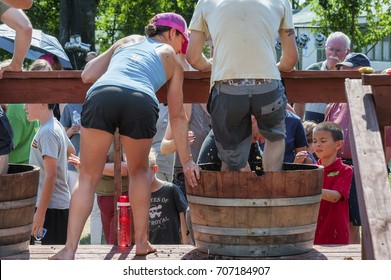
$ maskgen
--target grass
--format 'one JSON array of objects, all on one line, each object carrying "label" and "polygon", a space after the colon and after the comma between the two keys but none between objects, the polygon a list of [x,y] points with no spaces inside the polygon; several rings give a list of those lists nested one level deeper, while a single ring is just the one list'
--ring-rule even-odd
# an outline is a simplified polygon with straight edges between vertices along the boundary
[{"label": "grass", "polygon": [[79,244],[85,245],[89,244],[87,245],[91,244],[90,235],[90,218],[88,218],[82,233],[81,238]]},{"label": "grass", "polygon": [[[79,244],[84,245],[90,245],[91,243],[90,226],[90,217],[89,217],[84,227],[80,240]],[[106,241],[103,233],[102,232],[101,244],[106,244]]]}]

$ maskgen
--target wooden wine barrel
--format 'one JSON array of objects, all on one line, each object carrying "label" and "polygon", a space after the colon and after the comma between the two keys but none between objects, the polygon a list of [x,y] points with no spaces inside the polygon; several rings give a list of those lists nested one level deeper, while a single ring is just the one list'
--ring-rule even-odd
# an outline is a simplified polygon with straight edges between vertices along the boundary
[{"label": "wooden wine barrel", "polygon": [[16,165],[10,164],[8,174],[0,176],[0,258],[8,256],[16,255],[28,250],[29,246],[30,238],[37,194],[39,178],[39,168],[31,165]]},{"label": "wooden wine barrel", "polygon": [[256,176],[254,172],[226,172],[211,171],[210,165],[201,171],[201,176],[198,187],[192,188],[187,184],[186,188],[190,211],[191,223],[197,249],[204,253],[220,255],[244,257],[249,256],[282,256],[302,253],[310,251],[313,245],[321,196],[323,177],[323,167],[313,165],[293,164],[284,164],[283,171],[279,172],[268,172],[261,176]]}]

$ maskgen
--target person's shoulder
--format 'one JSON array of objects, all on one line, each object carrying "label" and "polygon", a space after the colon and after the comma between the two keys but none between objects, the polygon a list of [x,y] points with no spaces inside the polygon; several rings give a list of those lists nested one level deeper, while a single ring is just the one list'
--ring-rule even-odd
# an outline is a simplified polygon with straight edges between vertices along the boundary
[{"label": "person's shoulder", "polygon": [[23,116],[25,117],[26,115],[23,104],[9,104],[7,107],[7,114],[8,118],[11,118],[15,116]]},{"label": "person's shoulder", "polygon": [[178,186],[172,182],[164,181],[163,187],[167,188],[168,189],[174,189],[178,188],[179,190],[179,186]]},{"label": "person's shoulder", "polygon": [[350,172],[348,173],[353,172],[353,170],[351,166],[344,163],[342,163],[341,167],[341,171],[342,170],[346,172]]},{"label": "person's shoulder", "polygon": [[130,35],[123,38],[117,41],[118,42],[124,43],[125,44],[132,43],[134,44],[139,42],[145,39],[146,37],[142,35],[136,34],[132,34],[134,35]]},{"label": "person's shoulder", "polygon": [[332,165],[333,165],[335,169],[334,169],[335,171],[338,170],[338,174],[336,175],[348,174],[348,175],[353,173],[353,170],[351,166],[346,164],[342,162],[342,159],[338,157]]},{"label": "person's shoulder", "polygon": [[321,70],[321,67],[323,63],[323,61],[319,62],[317,62],[312,64],[305,69],[307,70]]},{"label": "person's shoulder", "polygon": [[296,120],[299,120],[301,123],[301,120],[299,116],[293,112],[292,112],[288,110],[286,112],[286,117],[289,118]]},{"label": "person's shoulder", "polygon": [[165,187],[172,192],[180,193],[181,194],[182,192],[179,186],[172,182],[168,182],[166,181],[164,185],[164,187]]},{"label": "person's shoulder", "polygon": [[53,141],[57,139],[58,137],[57,127],[54,122],[49,121],[43,124],[40,124],[39,129],[37,133],[37,136],[45,141]]},{"label": "person's shoulder", "polygon": [[138,43],[145,39],[146,37],[141,35],[135,34],[134,35],[130,35],[120,39],[114,43],[112,47],[114,49],[114,53],[115,52],[124,47]]},{"label": "person's shoulder", "polygon": [[166,57],[168,58],[177,60],[179,64],[179,59],[177,59],[177,56],[174,49],[171,45],[167,44],[163,44],[158,48],[156,49],[157,53],[162,57]]}]

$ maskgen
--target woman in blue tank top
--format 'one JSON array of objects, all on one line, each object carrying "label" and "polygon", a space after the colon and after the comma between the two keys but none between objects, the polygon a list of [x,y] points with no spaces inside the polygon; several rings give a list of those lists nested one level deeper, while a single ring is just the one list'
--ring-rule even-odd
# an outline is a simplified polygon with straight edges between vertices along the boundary
[{"label": "woman in blue tank top", "polygon": [[178,152],[189,184],[196,187],[199,176],[199,168],[192,159],[187,139],[187,122],[183,107],[183,69],[175,55],[186,52],[188,40],[186,22],[180,15],[173,13],[162,13],[153,17],[145,28],[146,36],[132,35],[117,41],[106,51],[88,63],[82,73],[82,80],[86,83],[94,83],[87,93],[81,116],[81,130],[80,153],[81,165],[79,179],[72,194],[69,216],[68,235],[65,247],[50,259],[74,259],[81,234],[92,207],[95,188],[101,177],[106,158],[115,130],[118,129],[128,162],[128,173],[130,177],[129,195],[134,218],[136,255],[145,255],[157,251],[148,241],[148,217],[150,205],[150,188],[148,158],[153,137],[156,132],[156,123],[158,116],[158,101],[155,94],[158,89],[167,82],[167,97],[170,120]]}]

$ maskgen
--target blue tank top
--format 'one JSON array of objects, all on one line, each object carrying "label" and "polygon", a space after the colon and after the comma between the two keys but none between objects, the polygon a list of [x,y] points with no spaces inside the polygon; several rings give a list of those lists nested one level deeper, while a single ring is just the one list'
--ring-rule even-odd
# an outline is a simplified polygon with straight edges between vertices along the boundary
[{"label": "blue tank top", "polygon": [[114,53],[111,58],[109,66],[107,70],[91,87],[87,93],[87,97],[95,88],[103,86],[117,86],[129,89],[147,94],[152,97],[158,105],[158,100],[155,93],[166,83],[166,79],[164,66],[159,56],[156,52],[156,48],[160,47],[163,43],[158,42],[150,38],[146,38],[138,43],[124,47]]}]

